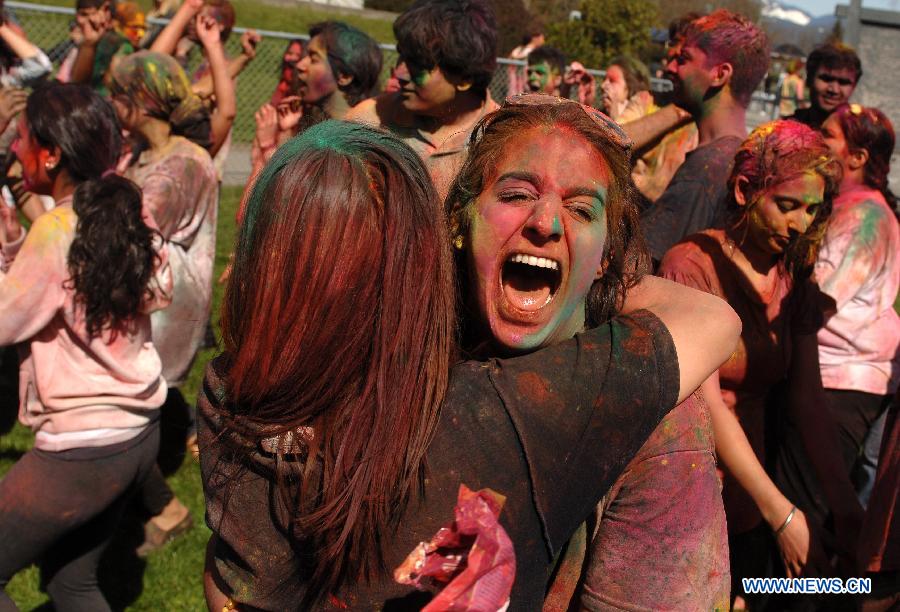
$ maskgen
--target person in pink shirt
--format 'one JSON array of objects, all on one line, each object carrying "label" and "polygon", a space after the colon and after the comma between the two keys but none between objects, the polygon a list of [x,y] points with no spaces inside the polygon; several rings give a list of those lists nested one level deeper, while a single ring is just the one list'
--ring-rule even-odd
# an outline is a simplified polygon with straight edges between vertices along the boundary
[{"label": "person in pink shirt", "polygon": [[33,563],[39,563],[46,589],[56,609],[109,610],[108,605],[98,588],[96,573],[99,558],[111,538],[131,493],[143,482],[155,462],[159,439],[158,416],[167,392],[159,356],[151,340],[150,311],[168,305],[173,284],[166,254],[153,222],[142,206],[140,189],[112,171],[121,151],[120,129],[112,106],[87,86],[53,83],[35,91],[29,98],[13,148],[22,168],[27,190],[54,198],[57,207],[37,218],[26,235],[9,208],[0,208],[3,277],[0,281],[0,345],[20,343],[20,421],[35,432],[34,448],[21,457],[0,483],[0,609],[16,609],[2,589],[15,573]]},{"label": "person in pink shirt", "polygon": [[[900,282],[900,228],[891,206],[897,201],[888,187],[887,179],[895,138],[892,124],[881,111],[854,104],[840,107],[821,125],[825,141],[843,169],[839,192],[815,267],[815,277],[823,293],[824,326],[818,333],[818,350],[822,381],[828,400],[825,405],[838,429],[839,445],[831,451],[841,459],[839,464],[848,478],[859,476],[864,465],[863,447],[870,431],[885,413],[900,383],[900,318],[894,308]],[[801,509],[822,525],[826,522],[831,511],[801,449],[791,448],[789,437],[779,459],[779,470],[794,489],[792,497]]]}]

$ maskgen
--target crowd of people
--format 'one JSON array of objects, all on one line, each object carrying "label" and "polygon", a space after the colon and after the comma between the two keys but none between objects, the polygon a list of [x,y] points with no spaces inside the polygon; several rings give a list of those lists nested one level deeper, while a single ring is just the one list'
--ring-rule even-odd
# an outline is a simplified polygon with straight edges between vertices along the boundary
[{"label": "crowd of people", "polygon": [[[3,589],[15,573],[36,562],[53,605],[58,610],[109,610],[97,580],[97,565],[129,507],[146,516],[143,556],[190,529],[194,519],[165,481],[166,466],[196,450],[210,531],[203,580],[209,610],[408,609],[445,610],[888,610],[900,605],[900,538],[896,510],[900,486],[900,319],[894,307],[900,285],[900,223],[888,176],[896,134],[883,111],[849,102],[863,69],[853,49],[833,42],[813,50],[806,63],[809,104],[748,133],[746,108],[769,67],[770,41],[757,24],[728,10],[686,15],[670,25],[665,72],[674,89],[664,97],[650,91],[650,73],[639,59],[624,54],[608,62],[602,84],[533,31],[513,53],[528,69],[510,80],[510,97],[494,101],[489,87],[497,67],[497,24],[488,0],[418,0],[393,22],[399,58],[382,87],[382,50],[368,34],[339,20],[319,23],[284,49],[272,97],[256,111],[250,174],[238,212],[239,230],[224,282],[220,355],[209,363],[196,409],[179,390],[203,345],[209,342],[220,181],[237,111],[235,80],[256,54],[260,36],[248,30],[236,58],[223,51],[236,19],[229,0],[157,2],[165,26],[150,25],[132,2],[79,0],[70,42],[45,54],[5,12],[0,23],[0,142],[6,149],[0,219],[0,345],[14,346],[18,380],[0,380],[0,390],[17,389],[20,422],[34,431],[34,444],[0,480],[0,611],[17,609]],[[853,595],[755,592],[744,578],[868,578],[869,589]],[[199,69],[186,71],[192,48],[203,56]]]}]

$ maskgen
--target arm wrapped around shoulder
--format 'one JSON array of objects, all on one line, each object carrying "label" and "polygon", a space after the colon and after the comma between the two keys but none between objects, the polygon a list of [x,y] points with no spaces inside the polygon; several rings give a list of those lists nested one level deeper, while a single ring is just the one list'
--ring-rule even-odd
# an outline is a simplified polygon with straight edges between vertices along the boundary
[{"label": "arm wrapped around shoulder", "polygon": [[660,278],[647,276],[639,284],[629,291],[623,309],[623,314],[642,309],[648,310],[657,316],[669,331],[677,353],[680,375],[679,403],[696,390],[735,350],[742,328],[740,319],[733,309],[723,300],[715,296]]}]

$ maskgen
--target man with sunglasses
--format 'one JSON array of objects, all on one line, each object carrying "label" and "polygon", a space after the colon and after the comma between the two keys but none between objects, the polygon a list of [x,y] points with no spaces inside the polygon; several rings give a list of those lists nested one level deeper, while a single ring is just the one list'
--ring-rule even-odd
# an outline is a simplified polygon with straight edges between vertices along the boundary
[{"label": "man with sunglasses", "polygon": [[790,118],[818,130],[827,117],[837,108],[848,102],[863,73],[860,60],[852,48],[841,43],[829,43],[815,49],[809,56],[807,62],[807,76],[806,83],[810,93],[811,107],[797,110]]}]

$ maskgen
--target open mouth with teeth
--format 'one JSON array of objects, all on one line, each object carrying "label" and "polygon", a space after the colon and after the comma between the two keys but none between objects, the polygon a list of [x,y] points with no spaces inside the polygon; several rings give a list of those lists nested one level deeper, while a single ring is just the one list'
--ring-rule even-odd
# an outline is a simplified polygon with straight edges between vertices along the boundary
[{"label": "open mouth with teeth", "polygon": [[502,267],[501,276],[501,283],[504,294],[508,302],[517,309],[528,312],[533,312],[539,310],[551,302],[560,287],[562,279],[561,268],[559,262],[553,259],[529,255],[521,253],[516,253],[507,258]]}]

